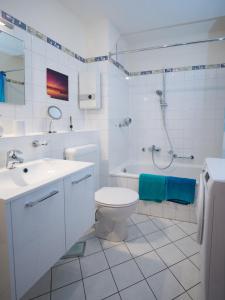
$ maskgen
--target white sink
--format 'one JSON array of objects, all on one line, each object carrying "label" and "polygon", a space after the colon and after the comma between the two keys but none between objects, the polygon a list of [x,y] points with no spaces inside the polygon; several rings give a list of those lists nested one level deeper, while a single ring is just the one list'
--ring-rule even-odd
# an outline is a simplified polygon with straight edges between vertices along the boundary
[{"label": "white sink", "polygon": [[14,169],[0,169],[0,199],[7,200],[11,198],[47,183],[66,176],[94,164],[85,162],[73,161],[69,161],[54,159],[50,159],[46,158],[46,159],[37,160],[22,164],[18,164]]}]

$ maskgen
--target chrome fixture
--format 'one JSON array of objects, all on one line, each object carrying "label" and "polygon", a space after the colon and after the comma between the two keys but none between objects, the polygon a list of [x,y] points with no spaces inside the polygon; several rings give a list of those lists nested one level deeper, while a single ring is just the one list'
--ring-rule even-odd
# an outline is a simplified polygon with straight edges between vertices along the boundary
[{"label": "chrome fixture", "polygon": [[161,150],[161,148],[155,145],[153,145],[147,149],[149,150],[147,151],[154,152],[155,151],[156,152],[160,152]]},{"label": "chrome fixture", "polygon": [[121,128],[122,127],[127,127],[132,123],[132,119],[129,117],[125,118],[121,123],[120,122],[118,126]]},{"label": "chrome fixture", "polygon": [[160,106],[163,107],[167,107],[168,105],[165,100],[165,95],[164,95],[162,90],[156,90],[156,94],[159,96]]},{"label": "chrome fixture", "polygon": [[48,133],[55,133],[57,132],[52,130],[52,126],[53,120],[60,120],[62,117],[62,113],[61,109],[56,106],[51,106],[49,107],[48,108],[48,114],[51,119],[50,121]]},{"label": "chrome fixture", "polygon": [[13,169],[15,168],[15,164],[19,163],[23,163],[24,159],[18,156],[18,155],[22,155],[22,152],[20,150],[16,150],[12,149],[14,150],[9,150],[7,153],[6,164],[6,168],[9,169]]},{"label": "chrome fixture", "polygon": [[167,44],[156,46],[142,48],[138,49],[126,50],[121,51],[111,52],[109,54],[110,57],[119,55],[124,54],[128,54],[140,52],[153,50],[169,48],[174,47],[190,45],[194,45],[204,43],[218,42],[225,41],[225,36],[221,37],[219,37],[210,39],[193,41],[180,43],[171,44]]},{"label": "chrome fixture", "polygon": [[175,159],[189,159],[193,160],[194,159],[194,155],[186,156],[178,156],[178,155],[174,153],[173,156]]},{"label": "chrome fixture", "polygon": [[42,142],[42,143],[38,140],[34,140],[32,143],[33,147],[47,146],[48,144],[48,142],[46,141]]}]

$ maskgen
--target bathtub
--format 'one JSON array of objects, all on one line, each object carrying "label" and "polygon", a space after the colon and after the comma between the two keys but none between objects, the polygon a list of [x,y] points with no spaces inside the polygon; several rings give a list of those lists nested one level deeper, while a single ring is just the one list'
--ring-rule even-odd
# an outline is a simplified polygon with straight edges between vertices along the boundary
[{"label": "bathtub", "polygon": [[[159,175],[172,176],[196,179],[197,182],[196,187],[196,193],[197,195],[198,184],[198,180],[202,169],[202,165],[195,165],[174,163],[171,167],[165,170],[160,170],[156,168],[153,164],[135,163],[127,163],[129,164],[124,164],[113,170],[110,174],[110,183],[112,186],[125,187],[138,191],[139,178],[139,174],[144,173],[154,174]],[[168,218],[182,221],[191,222],[196,222],[196,203],[188,205],[182,205],[167,201],[163,201],[162,203],[158,203],[150,201],[145,201],[139,200],[137,207],[137,212],[139,213],[146,214],[151,216]]]}]

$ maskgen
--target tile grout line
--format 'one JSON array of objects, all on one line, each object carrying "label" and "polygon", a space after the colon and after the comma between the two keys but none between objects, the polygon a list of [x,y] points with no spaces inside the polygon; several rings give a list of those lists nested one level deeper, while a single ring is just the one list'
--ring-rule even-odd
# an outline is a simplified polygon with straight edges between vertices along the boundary
[{"label": "tile grout line", "polygon": [[80,257],[79,259],[78,257],[80,270],[81,274],[81,279],[82,277],[81,281],[82,279],[82,284],[84,292],[85,300],[87,299],[85,287],[84,282],[83,274],[81,266]]},{"label": "tile grout line", "polygon": [[107,263],[109,267],[110,272],[112,277],[118,293],[121,300],[122,300],[122,299],[119,293],[119,290],[114,277],[112,271],[108,260],[105,253],[102,245],[101,242],[100,242],[102,250],[103,253]]}]

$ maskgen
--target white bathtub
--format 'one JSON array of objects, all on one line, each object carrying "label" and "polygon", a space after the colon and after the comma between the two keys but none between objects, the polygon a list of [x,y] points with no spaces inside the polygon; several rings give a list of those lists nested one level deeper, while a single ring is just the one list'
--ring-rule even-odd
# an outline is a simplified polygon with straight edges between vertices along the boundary
[{"label": "white bathtub", "polygon": [[[201,172],[202,166],[200,165],[180,164],[176,163],[168,169],[164,170],[160,170],[156,168],[153,164],[135,163],[129,163],[121,166],[115,169],[111,173],[111,185],[114,186],[126,187],[138,191],[139,177],[140,173],[147,173],[151,174],[173,176],[187,178],[191,178],[196,179],[197,183]],[[150,201],[139,201],[137,208],[137,211],[144,214],[161,217],[175,219],[183,221],[192,222],[196,222],[196,209],[195,204],[185,205],[177,204],[172,202],[166,201],[161,202],[163,203],[158,203]],[[197,191],[197,184],[196,189]]]}]

